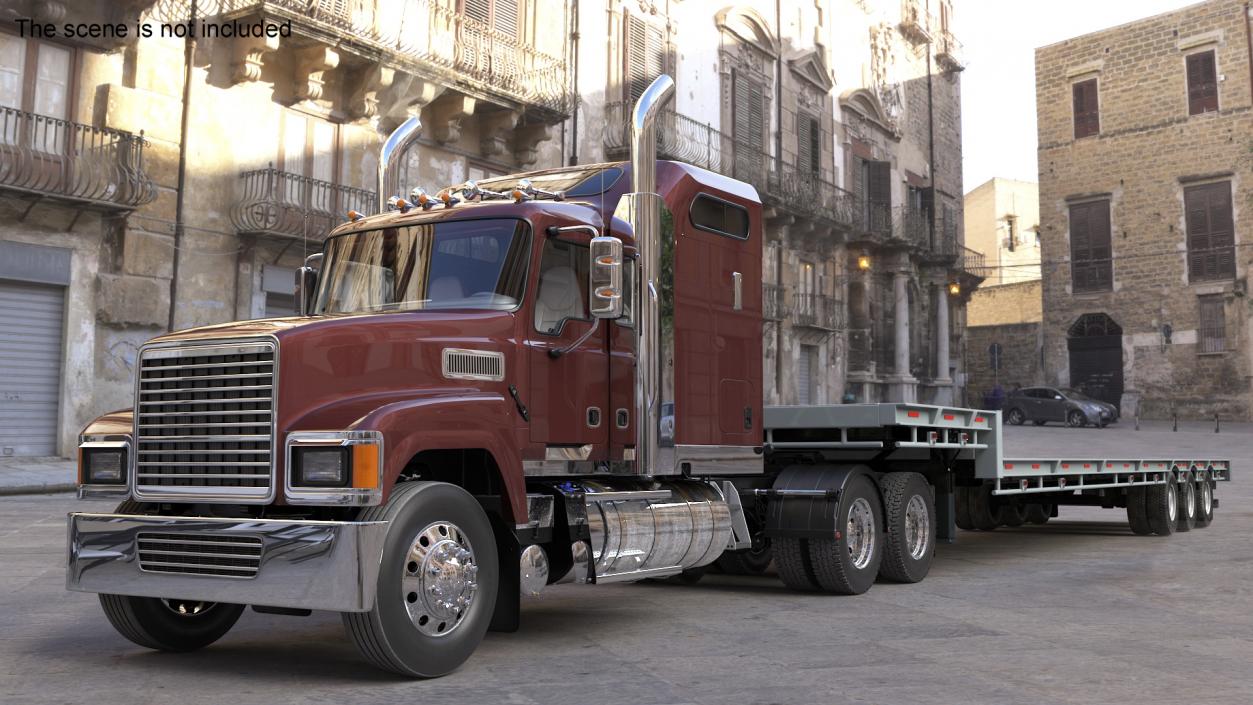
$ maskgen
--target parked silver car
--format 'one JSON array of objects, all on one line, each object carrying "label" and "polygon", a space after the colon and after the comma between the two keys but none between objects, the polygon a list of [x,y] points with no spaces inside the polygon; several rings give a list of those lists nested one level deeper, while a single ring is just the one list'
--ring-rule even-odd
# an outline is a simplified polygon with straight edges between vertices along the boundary
[{"label": "parked silver car", "polygon": [[1082,427],[1088,425],[1103,427],[1118,420],[1118,410],[1114,405],[1091,398],[1075,390],[1042,386],[1018,389],[1011,392],[1004,405],[1006,422],[1020,426],[1028,420],[1039,426],[1051,421],[1061,422],[1073,427]]}]

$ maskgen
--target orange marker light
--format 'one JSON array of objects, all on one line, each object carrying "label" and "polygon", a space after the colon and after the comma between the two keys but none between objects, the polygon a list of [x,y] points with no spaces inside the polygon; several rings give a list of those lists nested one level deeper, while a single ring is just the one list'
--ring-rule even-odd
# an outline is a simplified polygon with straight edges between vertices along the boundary
[{"label": "orange marker light", "polygon": [[376,489],[379,485],[379,445],[372,443],[352,445],[353,468],[352,487],[362,489]]}]

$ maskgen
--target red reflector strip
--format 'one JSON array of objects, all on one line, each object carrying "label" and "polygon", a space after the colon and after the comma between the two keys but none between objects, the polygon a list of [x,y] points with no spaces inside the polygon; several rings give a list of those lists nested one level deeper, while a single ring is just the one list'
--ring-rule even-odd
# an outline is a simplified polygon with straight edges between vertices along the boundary
[{"label": "red reflector strip", "polygon": [[1064,463],[1060,466],[1064,469],[1069,469],[1070,465],[1069,463]]},{"label": "red reflector strip", "polygon": [[1092,466],[1088,463],[1084,463],[1083,466],[1084,469],[1088,469]]},{"label": "red reflector strip", "polygon": [[982,423],[985,421],[984,417],[980,416],[976,416],[974,419],[975,423]]},{"label": "red reflector strip", "polygon": [[1040,469],[1040,464],[1036,463],[1033,463],[1031,466],[1032,469]]},{"label": "red reflector strip", "polygon": [[1123,466],[1125,468],[1129,468],[1130,466],[1130,464],[1128,463],[1124,463]]},{"label": "red reflector strip", "polygon": [[1015,466],[1011,463],[1005,463],[1004,466],[1005,469],[1011,469],[1011,471],[1014,467]]},{"label": "red reflector strip", "polygon": [[1105,466],[1107,468],[1112,468],[1112,463],[1108,463],[1108,461]]},{"label": "red reflector strip", "polygon": [[920,412],[916,411],[908,411],[906,415],[910,418],[919,418],[920,416]]},{"label": "red reflector strip", "polygon": [[945,414],[944,413],[943,418],[948,421],[952,421],[955,420],[955,416],[951,414]]}]

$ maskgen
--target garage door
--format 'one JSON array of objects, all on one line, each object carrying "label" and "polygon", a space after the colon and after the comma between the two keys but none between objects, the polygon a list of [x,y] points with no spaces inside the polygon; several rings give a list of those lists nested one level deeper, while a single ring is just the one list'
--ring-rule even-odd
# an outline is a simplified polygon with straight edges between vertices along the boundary
[{"label": "garage door", "polygon": [[56,439],[58,423],[58,404],[61,374],[64,288],[59,286],[0,280],[0,451],[3,455],[40,456],[56,455]]},{"label": "garage door", "polygon": [[800,352],[798,360],[796,380],[797,380],[798,404],[803,405],[808,405],[812,403],[811,398],[811,356],[809,346],[803,345],[800,348]]}]

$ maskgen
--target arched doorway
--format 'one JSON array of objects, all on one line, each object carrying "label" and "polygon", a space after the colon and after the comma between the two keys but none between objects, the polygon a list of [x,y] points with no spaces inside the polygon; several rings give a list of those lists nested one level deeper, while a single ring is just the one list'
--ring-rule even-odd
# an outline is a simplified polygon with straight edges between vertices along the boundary
[{"label": "arched doorway", "polygon": [[1071,387],[1099,400],[1107,402],[1119,407],[1123,390],[1124,380],[1122,356],[1122,328],[1105,313],[1088,313],[1079,317],[1068,331],[1069,366]]}]

